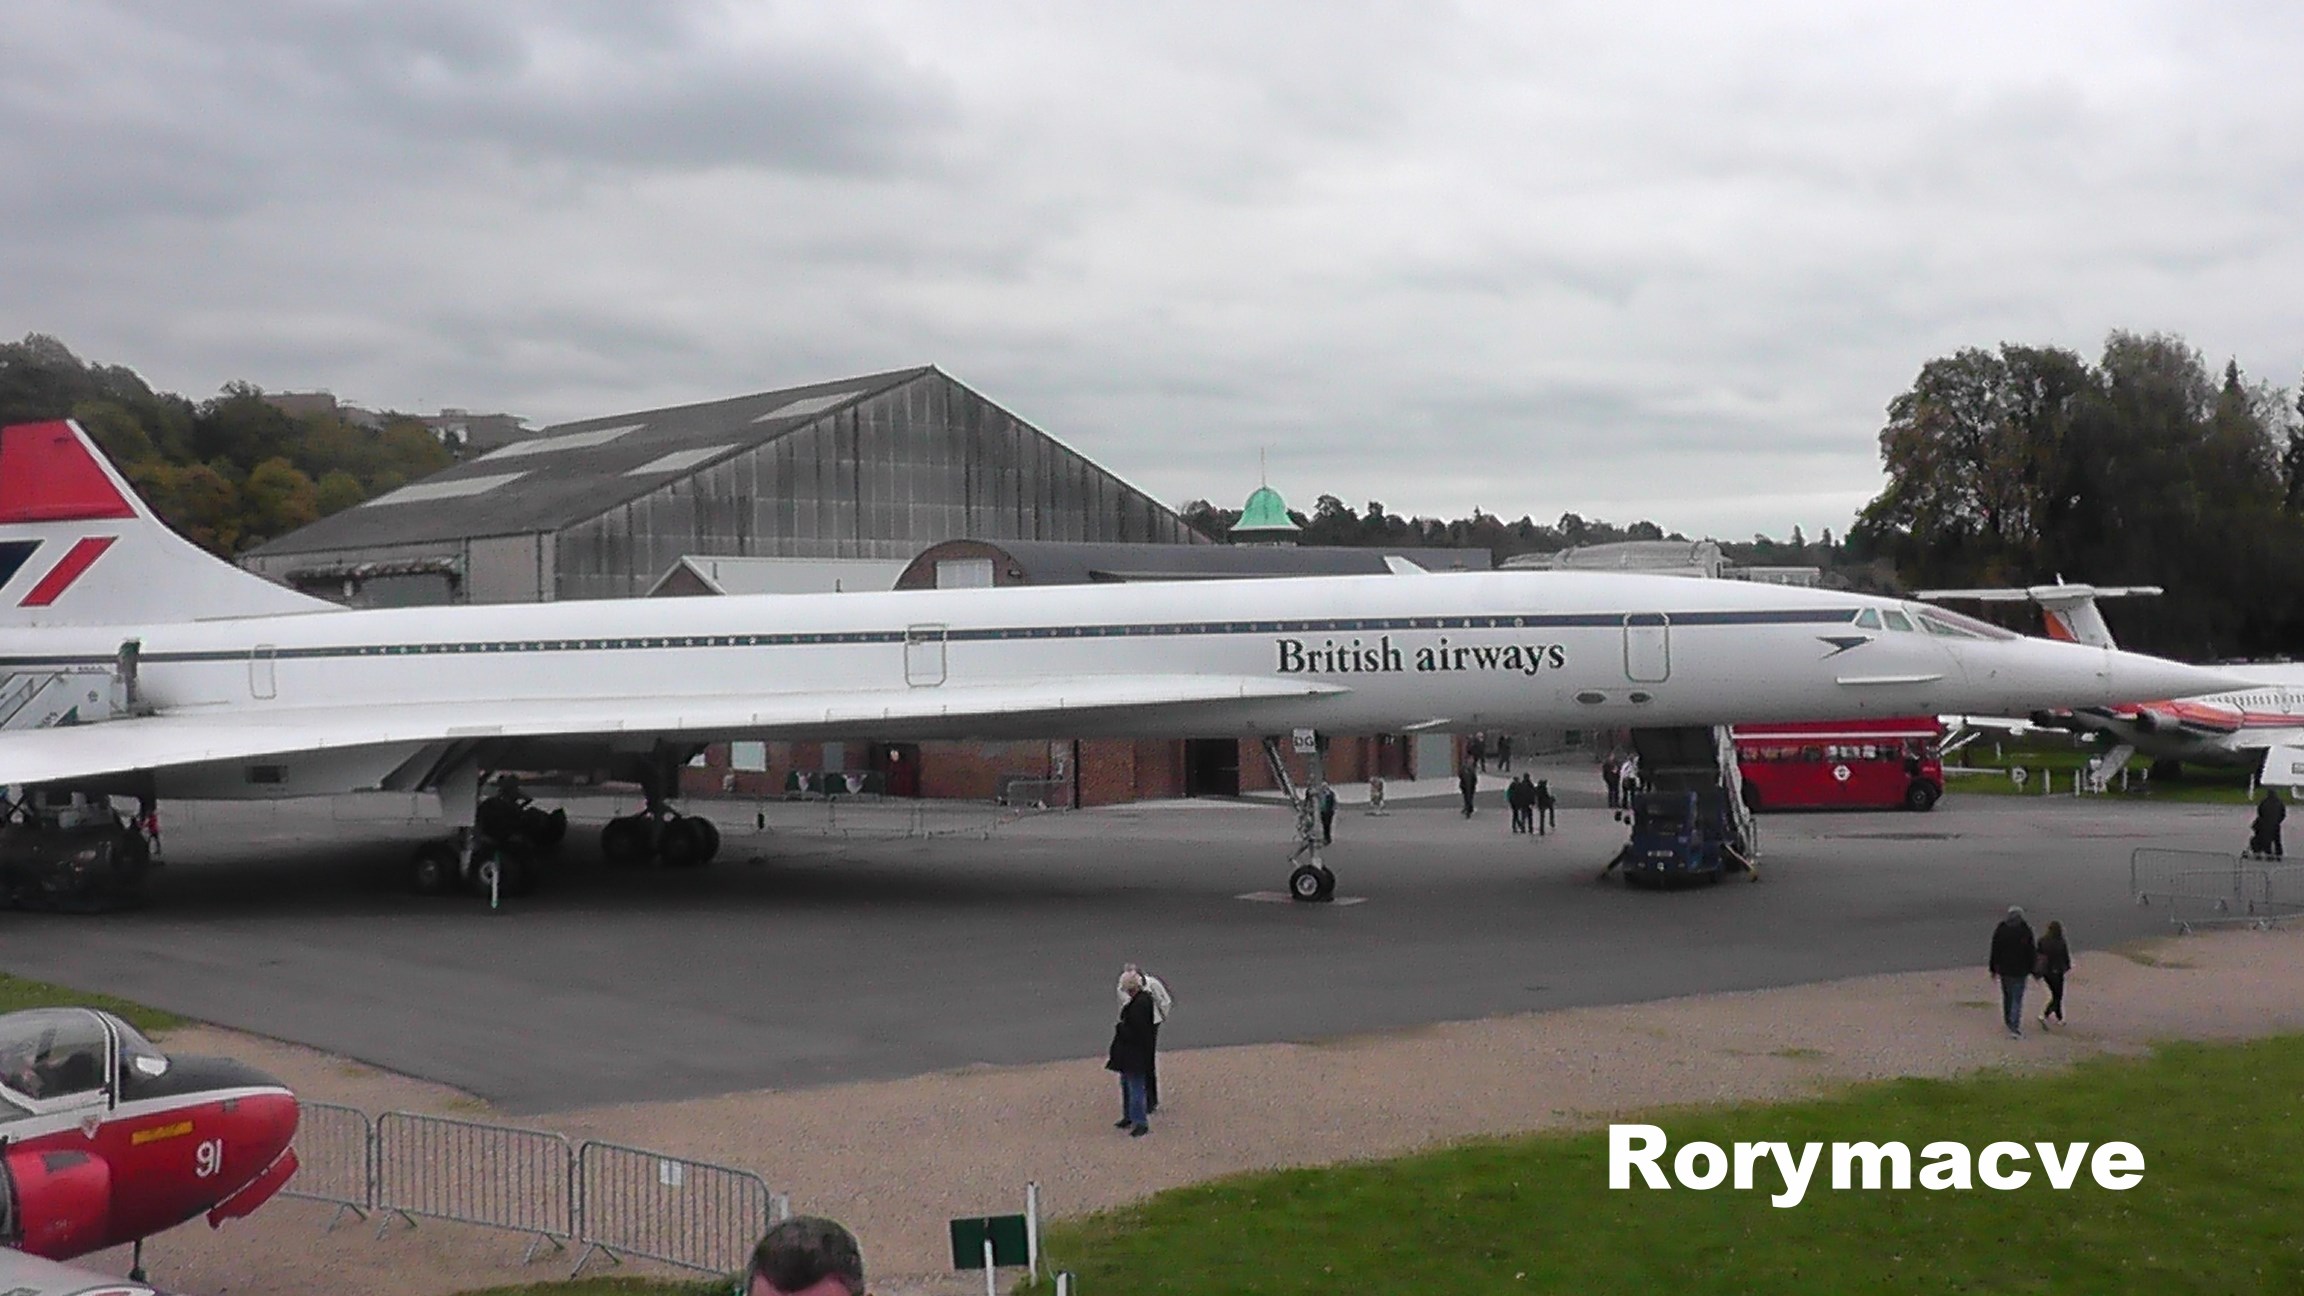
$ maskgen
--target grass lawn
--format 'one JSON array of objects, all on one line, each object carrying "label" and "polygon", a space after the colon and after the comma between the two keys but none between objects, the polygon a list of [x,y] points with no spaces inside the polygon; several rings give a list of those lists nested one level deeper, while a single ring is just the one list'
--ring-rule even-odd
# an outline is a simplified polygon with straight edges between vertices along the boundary
[{"label": "grass lawn", "polygon": [[0,1014],[41,1007],[80,1006],[110,1011],[148,1034],[162,1032],[189,1024],[189,1019],[105,995],[75,990],[0,972]]},{"label": "grass lawn", "polygon": [[1752,1191],[1608,1190],[1606,1133],[1484,1142],[1387,1162],[1244,1176],[1164,1193],[1139,1206],[1053,1227],[1046,1247],[1087,1296],[1288,1296],[1343,1292],[1570,1293],[1657,1292],[1789,1296],[1900,1292],[2289,1294],[2304,1290],[2304,1098],[2304,1037],[2229,1046],[2170,1045],[2143,1059],[2095,1060],[2054,1076],[1892,1081],[1801,1104],[1684,1110],[1651,1117],[1677,1148],[1685,1142],[1906,1140],[1917,1164],[1926,1142],[1955,1140],[1978,1152],[1991,1141],[2132,1141],[2148,1162],[2141,1184],[2123,1193],[2099,1188],[2084,1170],[2073,1189],[2051,1190],[2038,1170],[2022,1189],[1831,1191],[1828,1147],[1803,1203],[1787,1210],[1769,1205],[1780,1178],[1763,1162]]},{"label": "grass lawn", "polygon": [[[2070,799],[2072,778],[2102,749],[2052,735],[2030,735],[1996,744],[1983,739],[1959,751],[1949,763],[1989,773],[1947,774],[1947,791],[1996,795],[2042,795],[2043,778],[2053,775],[2054,794]],[[2181,779],[2153,781],[2144,779],[2150,762],[2137,756],[2127,766],[2131,790],[2122,791],[2116,778],[2110,796],[2159,802],[2248,805],[2257,798],[2250,795],[2250,768],[2185,765]],[[2029,773],[2028,783],[2020,790],[2004,771],[2016,766],[2023,766]]]}]

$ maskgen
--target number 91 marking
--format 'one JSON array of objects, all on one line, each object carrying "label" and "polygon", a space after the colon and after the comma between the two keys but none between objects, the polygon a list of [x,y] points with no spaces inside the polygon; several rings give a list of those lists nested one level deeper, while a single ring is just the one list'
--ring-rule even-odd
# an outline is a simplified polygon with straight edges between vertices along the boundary
[{"label": "number 91 marking", "polygon": [[212,1177],[221,1172],[224,1153],[224,1145],[221,1139],[211,1139],[197,1145],[194,1158],[196,1176],[202,1178]]}]

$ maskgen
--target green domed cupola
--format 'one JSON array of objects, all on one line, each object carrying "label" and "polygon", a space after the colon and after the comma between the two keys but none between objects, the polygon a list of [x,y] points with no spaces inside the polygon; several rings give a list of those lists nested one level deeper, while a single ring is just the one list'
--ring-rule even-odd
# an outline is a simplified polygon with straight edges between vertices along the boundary
[{"label": "green domed cupola", "polygon": [[1240,518],[1229,531],[1230,538],[1242,543],[1294,544],[1302,531],[1291,517],[1282,497],[1268,486],[1260,486],[1247,500]]}]

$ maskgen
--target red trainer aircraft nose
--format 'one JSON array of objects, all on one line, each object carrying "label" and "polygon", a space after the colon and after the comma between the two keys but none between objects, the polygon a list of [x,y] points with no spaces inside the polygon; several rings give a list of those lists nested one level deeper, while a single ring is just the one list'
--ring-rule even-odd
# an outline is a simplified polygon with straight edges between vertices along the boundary
[{"label": "red trainer aircraft nose", "polygon": [[44,1009],[0,1016],[0,1205],[12,1205],[20,1248],[55,1260],[141,1239],[207,1212],[213,1223],[247,1214],[275,1194],[296,1169],[291,1147],[300,1114],[295,1096],[272,1076],[230,1059],[167,1057],[127,1023],[109,1014],[83,1009]]}]

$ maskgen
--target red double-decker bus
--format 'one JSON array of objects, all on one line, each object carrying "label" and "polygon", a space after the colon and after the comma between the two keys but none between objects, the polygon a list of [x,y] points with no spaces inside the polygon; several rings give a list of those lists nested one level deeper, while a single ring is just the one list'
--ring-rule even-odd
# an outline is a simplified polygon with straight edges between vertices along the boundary
[{"label": "red double-decker bus", "polygon": [[1738,727],[1732,730],[1746,804],[1754,811],[1801,808],[1898,808],[1926,812],[1940,798],[1945,783],[1939,747],[1945,729],[1935,716]]}]

